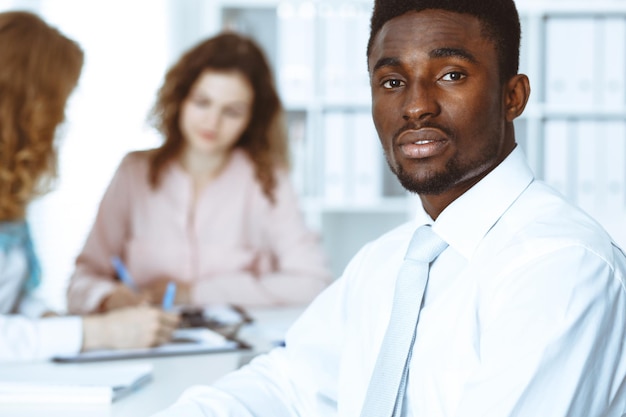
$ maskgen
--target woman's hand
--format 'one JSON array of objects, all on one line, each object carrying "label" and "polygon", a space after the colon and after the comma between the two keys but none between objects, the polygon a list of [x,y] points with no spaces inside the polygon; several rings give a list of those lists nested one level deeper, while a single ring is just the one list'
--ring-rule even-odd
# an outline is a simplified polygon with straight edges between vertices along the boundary
[{"label": "woman's hand", "polygon": [[171,279],[163,278],[151,282],[146,286],[142,287],[141,294],[151,305],[158,306],[162,305],[163,298],[167,287],[170,282],[174,282],[176,285],[176,292],[174,302],[175,305],[189,305],[191,302],[191,295],[190,297],[191,288],[189,284],[183,282],[179,282]]},{"label": "woman's hand", "polygon": [[101,304],[100,309],[101,312],[106,312],[122,308],[129,307],[138,306],[143,304],[147,304],[148,301],[145,296],[139,294],[122,284],[118,284],[112,292],[104,298]]},{"label": "woman's hand", "polygon": [[103,314],[87,316],[83,318],[83,350],[100,349],[121,349],[153,347],[169,341],[173,331],[177,328],[180,319],[178,314],[165,312],[159,309],[143,305],[138,307],[123,308]]}]

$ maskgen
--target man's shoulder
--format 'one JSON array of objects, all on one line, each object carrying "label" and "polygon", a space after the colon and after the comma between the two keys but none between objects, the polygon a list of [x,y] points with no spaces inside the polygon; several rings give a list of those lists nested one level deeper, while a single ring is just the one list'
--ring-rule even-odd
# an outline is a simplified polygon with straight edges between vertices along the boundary
[{"label": "man's shoulder", "polygon": [[563,246],[581,246],[599,253],[610,253],[613,249],[614,243],[612,238],[598,221],[549,186],[539,181],[534,181],[503,216],[500,223],[511,230],[511,238],[515,241],[528,244],[533,241],[540,242],[557,242]]}]

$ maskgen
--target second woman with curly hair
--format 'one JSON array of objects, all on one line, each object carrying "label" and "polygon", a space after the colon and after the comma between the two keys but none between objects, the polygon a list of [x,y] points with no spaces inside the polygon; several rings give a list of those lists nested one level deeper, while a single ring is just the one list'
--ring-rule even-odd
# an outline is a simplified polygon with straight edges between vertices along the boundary
[{"label": "second woman with curly hair", "polygon": [[43,295],[37,291],[41,282],[51,278],[40,266],[39,255],[31,236],[27,213],[31,202],[48,191],[56,176],[58,138],[58,126],[64,122],[67,100],[77,85],[83,68],[84,52],[79,44],[42,19],[39,15],[26,11],[10,10],[0,13],[0,127],[0,362],[42,360],[61,355],[74,355],[81,351],[100,349],[145,348],[167,342],[180,321],[177,314],[146,306],[130,307],[107,313],[68,316],[50,310]]},{"label": "second woman with curly hair", "polygon": [[[249,38],[233,33],[222,33],[200,43],[185,53],[169,71],[159,92],[152,114],[154,124],[164,137],[163,145],[155,149],[130,153],[122,161],[102,200],[94,225],[78,258],[68,293],[70,312],[104,311],[147,300],[158,303],[169,280],[178,283],[176,303],[187,305],[233,304],[246,307],[306,304],[330,282],[331,277],[317,236],[306,228],[288,172],[288,143],[283,124],[283,109],[275,88],[270,68],[260,48]],[[116,280],[111,260],[115,256],[125,262],[139,289],[136,293]]]}]

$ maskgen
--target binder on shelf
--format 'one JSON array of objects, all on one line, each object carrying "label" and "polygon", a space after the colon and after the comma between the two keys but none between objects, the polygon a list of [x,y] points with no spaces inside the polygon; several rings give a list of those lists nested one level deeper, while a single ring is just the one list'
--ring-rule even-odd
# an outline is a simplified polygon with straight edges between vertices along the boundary
[{"label": "binder on shelf", "polygon": [[605,187],[606,203],[604,206],[608,209],[621,214],[626,208],[626,122],[622,120],[616,121],[606,122],[605,129],[605,134],[606,144],[603,148],[606,162],[602,165],[606,171],[606,180],[603,185]]},{"label": "binder on shelf", "polygon": [[549,17],[546,22],[546,84],[546,100],[549,105],[582,107],[591,108],[594,102],[594,87],[595,43],[596,39],[595,32],[596,27],[593,17]]},{"label": "binder on shelf", "polygon": [[322,54],[320,87],[324,98],[328,100],[344,100],[349,98],[351,91],[350,84],[352,80],[348,73],[355,63],[350,61],[351,56],[350,50],[355,47],[353,40],[354,31],[350,21],[353,17],[341,3],[333,4],[321,4],[320,14],[322,45]]},{"label": "binder on shelf", "polygon": [[370,24],[371,6],[361,3],[355,13],[353,29],[355,39],[353,45],[350,49],[351,58],[350,59],[352,72],[350,74],[353,80],[351,85],[353,86],[352,96],[356,101],[370,103],[371,99],[370,78],[367,63],[366,49],[370,33]]},{"label": "binder on shelf", "polygon": [[152,364],[116,365],[115,366],[98,364],[71,366],[49,363],[45,367],[38,363],[35,371],[29,372],[28,367],[6,365],[0,368],[0,404],[106,404],[117,400],[135,391],[152,380]]},{"label": "binder on shelf", "polygon": [[569,180],[570,176],[568,170],[568,123],[564,120],[546,120],[544,127],[544,165],[543,169],[545,182],[559,191],[564,195],[568,196],[568,192],[570,188]]},{"label": "binder on shelf", "polygon": [[624,78],[626,71],[626,18],[622,17],[608,17],[599,21],[601,37],[598,43],[601,53],[600,67],[602,70],[600,80],[597,84],[600,91],[598,92],[600,103],[604,106],[612,108],[623,109],[626,105],[626,84]]},{"label": "binder on shelf", "polygon": [[327,203],[332,204],[343,204],[348,201],[349,183],[348,175],[349,171],[348,163],[349,161],[347,153],[350,146],[346,143],[349,139],[346,127],[346,115],[342,112],[328,112],[324,114],[323,122],[324,124],[324,157],[322,162],[324,169],[324,198]]},{"label": "binder on shelf", "polygon": [[312,2],[303,2],[298,4],[284,2],[277,7],[277,36],[278,42],[277,59],[278,63],[277,68],[279,93],[285,102],[307,102],[314,95],[315,46],[315,21],[316,9]]},{"label": "binder on shelf", "polygon": [[324,98],[331,101],[364,102],[370,103],[370,91],[369,74],[367,66],[366,51],[369,34],[369,24],[370,12],[365,5],[346,1],[335,3],[324,3],[319,6],[322,48],[321,61],[322,75],[320,79],[320,90]]},{"label": "binder on shelf", "polygon": [[576,148],[575,168],[574,172],[576,181],[576,204],[594,217],[597,213],[599,208],[598,205],[603,188],[596,186],[602,179],[597,175],[599,166],[598,160],[600,147],[605,146],[606,142],[598,134],[600,126],[597,122],[589,120],[582,120],[575,124],[575,136],[571,139],[572,147]]},{"label": "binder on shelf", "polygon": [[306,113],[292,111],[287,113],[287,133],[289,140],[289,147],[292,164],[291,177],[295,188],[300,196],[306,196],[310,194],[311,188],[307,180],[309,171],[309,161],[307,149],[306,130]]},{"label": "binder on shelf", "polygon": [[352,134],[351,147],[353,151],[351,183],[352,195],[352,199],[355,204],[374,204],[378,202],[382,199],[382,174],[384,159],[383,152],[370,113],[361,112],[357,112],[352,114],[350,118],[351,126],[349,130]]}]

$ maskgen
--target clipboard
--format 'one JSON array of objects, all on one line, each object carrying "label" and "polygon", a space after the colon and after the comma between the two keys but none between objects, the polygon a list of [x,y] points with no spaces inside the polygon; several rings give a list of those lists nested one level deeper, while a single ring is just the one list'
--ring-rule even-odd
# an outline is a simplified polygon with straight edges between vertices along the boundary
[{"label": "clipboard", "polygon": [[171,342],[158,346],[150,348],[107,350],[96,350],[83,352],[73,355],[52,357],[52,361],[59,363],[78,363],[102,361],[145,358],[214,353],[231,352],[252,349],[249,345],[239,340],[228,338],[212,330],[205,328],[185,328],[175,330]]}]

